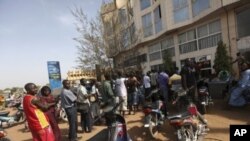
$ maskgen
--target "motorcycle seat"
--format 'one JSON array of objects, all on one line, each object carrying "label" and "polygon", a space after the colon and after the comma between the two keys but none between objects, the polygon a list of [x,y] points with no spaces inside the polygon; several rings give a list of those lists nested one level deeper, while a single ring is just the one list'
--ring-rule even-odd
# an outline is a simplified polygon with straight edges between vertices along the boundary
[{"label": "motorcycle seat", "polygon": [[185,113],[180,113],[173,115],[168,116],[166,117],[170,120],[176,119],[180,119],[184,118],[188,116],[189,116],[191,115],[187,112],[183,112]]},{"label": "motorcycle seat", "polygon": [[152,105],[148,104],[143,106],[144,110],[146,108],[152,108]]},{"label": "motorcycle seat", "polygon": [[0,112],[0,116],[8,116],[10,112],[8,111],[4,111],[6,112]]}]

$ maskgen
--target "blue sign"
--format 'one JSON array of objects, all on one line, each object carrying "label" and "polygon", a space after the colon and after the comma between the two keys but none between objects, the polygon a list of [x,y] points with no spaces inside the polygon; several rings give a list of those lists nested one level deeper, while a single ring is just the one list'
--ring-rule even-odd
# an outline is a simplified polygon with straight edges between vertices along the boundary
[{"label": "blue sign", "polygon": [[59,61],[48,61],[47,63],[48,71],[50,86],[51,90],[53,91],[55,89],[60,88],[62,87],[61,78],[60,66]]}]

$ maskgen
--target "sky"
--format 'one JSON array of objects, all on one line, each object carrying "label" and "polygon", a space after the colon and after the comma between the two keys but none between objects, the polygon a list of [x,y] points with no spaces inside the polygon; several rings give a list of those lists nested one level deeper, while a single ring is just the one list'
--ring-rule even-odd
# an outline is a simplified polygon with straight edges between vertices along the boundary
[{"label": "sky", "polygon": [[16,87],[23,87],[27,82],[32,82],[38,85],[44,85],[49,83],[47,65],[47,61],[59,61],[60,65],[62,78],[65,79],[69,70],[73,70],[77,65],[76,61],[77,55],[76,43],[72,38],[79,36],[74,25],[75,20],[70,11],[76,7],[81,7],[85,13],[90,18],[94,18],[97,14],[103,0],[0,0],[0,89]]}]

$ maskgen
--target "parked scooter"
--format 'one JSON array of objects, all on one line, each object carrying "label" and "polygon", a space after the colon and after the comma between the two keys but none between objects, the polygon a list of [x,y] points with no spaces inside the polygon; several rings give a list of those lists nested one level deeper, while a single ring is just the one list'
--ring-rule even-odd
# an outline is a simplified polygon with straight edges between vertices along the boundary
[{"label": "parked scooter", "polygon": [[[124,117],[119,114],[116,113],[117,109],[123,101],[122,101],[113,106],[108,106],[103,109],[103,113],[101,114],[100,118],[103,117],[106,119],[106,123],[108,131],[108,137],[107,141],[132,141],[129,136],[127,132],[126,122],[124,118]],[[99,118],[95,120],[94,123],[99,120]]]},{"label": "parked scooter", "polygon": [[21,123],[25,121],[26,119],[25,115],[23,111],[23,108],[21,107],[21,103],[16,104],[15,106],[17,109],[16,113],[12,114],[14,115],[9,116],[10,111],[9,113],[9,111],[5,112],[0,112],[0,127],[4,126],[3,125],[3,123],[7,123],[8,127],[9,126],[15,123]]},{"label": "parked scooter", "polygon": [[7,132],[2,128],[0,128],[0,141],[9,141],[11,140],[7,138]]},{"label": "parked scooter", "polygon": [[[193,141],[202,140],[203,138],[203,136],[206,132],[207,131],[206,126],[205,124],[201,122],[200,118],[200,114],[197,109],[196,105],[190,102],[186,108],[186,111],[184,111],[174,115],[168,116],[167,117],[171,126],[173,126],[176,130],[177,136],[177,140],[180,141]],[[182,96],[187,94],[187,91],[182,91],[180,95],[182,95]]]},{"label": "parked scooter", "polygon": [[152,103],[151,103],[144,105],[143,109],[144,115],[145,113],[144,122],[144,127],[148,129],[150,134],[152,138],[155,138],[157,135],[161,126],[164,124],[164,106],[163,102],[159,97],[159,91],[158,89],[154,89],[151,93],[147,98],[148,99],[152,97]]},{"label": "parked scooter", "polygon": [[61,102],[60,99],[56,105],[55,110],[56,108],[56,116],[58,120],[61,120],[65,122],[68,121],[65,109],[61,107]]},{"label": "parked scooter", "polygon": [[206,79],[204,79],[200,80],[197,84],[198,92],[198,100],[200,108],[199,107],[201,114],[206,114],[209,107],[211,107],[213,105],[213,101],[210,94],[208,90],[208,84],[206,83]]}]

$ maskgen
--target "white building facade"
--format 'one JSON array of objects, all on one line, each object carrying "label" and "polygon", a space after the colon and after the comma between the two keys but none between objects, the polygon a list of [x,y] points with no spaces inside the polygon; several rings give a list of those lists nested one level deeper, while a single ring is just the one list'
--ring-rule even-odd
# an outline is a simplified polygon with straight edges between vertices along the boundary
[{"label": "white building facade", "polygon": [[[164,52],[167,50],[170,54],[175,65],[180,68],[185,58],[192,58],[197,62],[203,62],[203,66],[204,74],[213,72],[212,67],[218,41],[223,41],[227,46],[229,55],[235,58],[237,52],[247,52],[250,47],[250,1],[246,0],[127,0],[125,4],[120,7],[116,7],[118,12],[118,17],[124,16],[122,23],[127,23],[125,28],[120,32],[124,44],[112,57],[115,61],[115,67],[131,67],[140,64],[144,72],[154,69],[158,70],[162,68]],[[237,66],[233,65],[236,73]],[[132,39],[136,39],[135,43]]]}]

